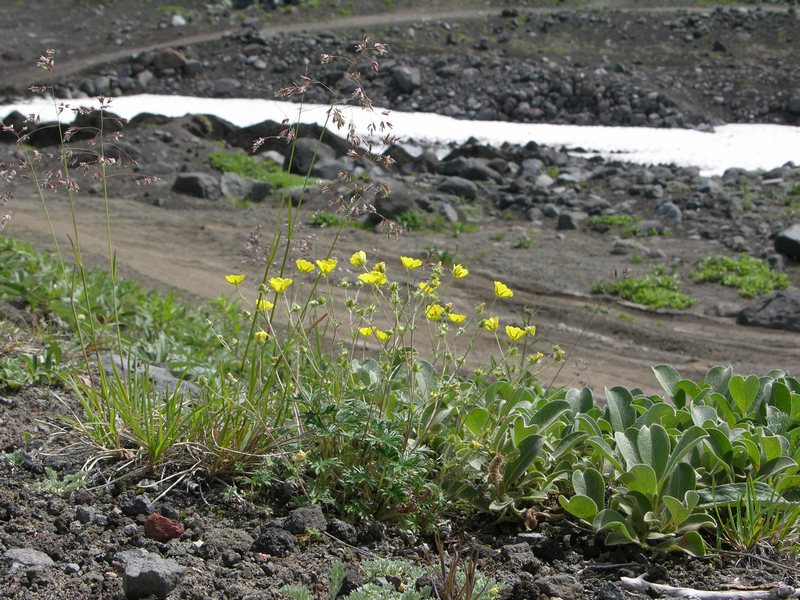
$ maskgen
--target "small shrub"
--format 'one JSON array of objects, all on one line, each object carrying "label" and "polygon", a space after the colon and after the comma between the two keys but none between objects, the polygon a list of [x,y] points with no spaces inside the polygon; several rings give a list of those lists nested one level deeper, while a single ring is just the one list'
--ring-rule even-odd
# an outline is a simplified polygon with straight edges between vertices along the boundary
[{"label": "small shrub", "polygon": [[210,153],[207,160],[211,166],[223,172],[232,172],[248,179],[270,183],[273,187],[282,188],[294,187],[304,185],[305,181],[304,177],[286,172],[281,167],[270,161],[263,160],[257,157],[249,156],[242,152],[221,150]]},{"label": "small shrub", "polygon": [[657,266],[649,273],[641,277],[624,277],[612,283],[602,282],[596,283],[592,288],[592,293],[602,293],[616,295],[633,302],[654,308],[664,308],[685,309],[693,304],[694,300],[680,290],[682,283],[680,277],[676,274],[667,274],[665,266]]},{"label": "small shrub", "polygon": [[738,287],[739,295],[750,298],[771,293],[777,289],[786,289],[790,283],[788,276],[784,273],[776,273],[764,260],[752,257],[743,253],[737,258],[722,256],[706,257],[697,268],[689,272],[689,276],[694,280],[704,282],[714,282],[731,287]]}]

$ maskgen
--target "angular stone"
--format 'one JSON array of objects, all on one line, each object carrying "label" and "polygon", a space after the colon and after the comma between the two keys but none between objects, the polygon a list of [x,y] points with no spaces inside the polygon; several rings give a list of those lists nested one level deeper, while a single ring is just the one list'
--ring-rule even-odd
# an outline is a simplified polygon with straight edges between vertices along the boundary
[{"label": "angular stone", "polygon": [[277,557],[281,557],[300,552],[300,548],[294,535],[283,529],[276,527],[266,527],[252,545],[252,551],[265,553]]},{"label": "angular stone", "polygon": [[172,539],[179,538],[184,532],[184,526],[172,520],[157,513],[154,513],[148,516],[144,524],[144,532],[146,537],[161,542],[167,542]]},{"label": "angular stone", "polygon": [[153,553],[146,552],[143,556],[131,557],[125,567],[123,578],[123,586],[126,598],[131,599],[145,598],[152,596],[162,599],[166,598],[178,584],[187,570],[172,559],[165,559]]},{"label": "angular stone", "polygon": [[200,198],[215,200],[219,198],[221,194],[220,185],[218,179],[211,175],[204,173],[179,173],[176,178],[172,188],[174,191]]},{"label": "angular stone", "polygon": [[13,548],[6,551],[3,556],[8,560],[22,565],[28,567],[52,567],[55,563],[46,553],[30,548]]},{"label": "angular stone", "polygon": [[478,188],[476,184],[464,178],[455,176],[445,179],[438,187],[439,191],[456,196],[465,198],[469,200],[474,200],[477,194]]},{"label": "angular stone", "polygon": [[392,70],[392,77],[395,84],[400,91],[405,94],[409,94],[420,87],[422,84],[421,72],[416,67],[398,66]]},{"label": "angular stone", "polygon": [[744,325],[756,326],[800,332],[800,291],[791,291],[779,291],[758,300],[741,311],[737,319],[737,323]]},{"label": "angular stone", "polygon": [[800,223],[795,223],[785,230],[776,236],[774,243],[776,252],[796,260],[800,260]]},{"label": "angular stone", "polygon": [[310,529],[315,529],[319,531],[324,531],[327,525],[325,517],[319,505],[311,505],[295,509],[290,512],[284,524],[284,528],[291,533],[300,534],[304,533]]},{"label": "angular stone", "polygon": [[583,597],[583,587],[575,577],[567,574],[559,574],[542,578],[537,580],[536,583],[540,590],[549,597],[554,598],[578,598]]}]

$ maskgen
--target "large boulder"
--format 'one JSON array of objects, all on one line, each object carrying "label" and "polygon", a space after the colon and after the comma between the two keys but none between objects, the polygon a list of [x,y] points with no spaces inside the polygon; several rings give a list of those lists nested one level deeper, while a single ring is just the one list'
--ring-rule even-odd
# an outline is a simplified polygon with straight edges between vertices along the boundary
[{"label": "large boulder", "polygon": [[780,291],[758,300],[741,311],[737,319],[738,324],[800,332],[800,291]]},{"label": "large boulder", "polygon": [[333,148],[324,143],[319,143],[317,139],[304,137],[296,140],[293,156],[290,150],[287,150],[283,168],[296,174],[305,175],[313,163],[334,160],[337,154]]},{"label": "large boulder", "polygon": [[405,94],[409,94],[421,87],[422,83],[420,70],[414,67],[402,66],[395,67],[392,71],[392,78],[399,91]]},{"label": "large boulder", "polygon": [[212,175],[204,173],[190,172],[178,174],[172,188],[176,192],[204,199],[215,200],[221,196],[220,184],[218,179]]},{"label": "large boulder", "polygon": [[778,253],[800,261],[800,223],[796,223],[791,226],[776,236],[774,244],[776,252]]}]

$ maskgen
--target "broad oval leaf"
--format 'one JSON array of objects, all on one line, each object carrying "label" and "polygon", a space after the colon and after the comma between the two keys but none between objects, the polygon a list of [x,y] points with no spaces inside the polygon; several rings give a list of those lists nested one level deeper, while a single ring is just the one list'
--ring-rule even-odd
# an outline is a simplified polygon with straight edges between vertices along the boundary
[{"label": "broad oval leaf", "polygon": [[658,482],[656,474],[654,470],[651,466],[644,464],[638,464],[620,477],[620,483],[631,491],[640,493],[648,498],[652,498],[656,495],[658,487]]},{"label": "broad oval leaf", "polygon": [[590,467],[583,471],[578,470],[573,473],[572,479],[573,489],[576,495],[583,495],[592,499],[599,511],[605,504],[605,482],[601,473],[592,467]]},{"label": "broad oval leaf", "polygon": [[474,407],[465,419],[464,424],[466,427],[474,436],[479,437],[486,427],[489,422],[490,416],[489,411],[481,407]]},{"label": "broad oval leaf", "polygon": [[569,389],[566,394],[565,399],[569,404],[574,413],[584,413],[589,411],[594,405],[594,400],[591,388],[585,387],[579,390],[575,388]]},{"label": "broad oval leaf", "polygon": [[577,495],[567,500],[565,496],[561,495],[558,499],[561,506],[567,512],[580,519],[590,523],[598,513],[598,507],[592,499],[586,496]]},{"label": "broad oval leaf", "polygon": [[506,467],[503,480],[506,485],[514,485],[525,476],[527,470],[534,460],[540,451],[544,443],[544,437],[540,435],[531,435],[522,440],[519,446],[519,455]]},{"label": "broad oval leaf", "polygon": [[628,427],[632,425],[636,418],[636,414],[631,405],[633,401],[633,396],[629,390],[619,385],[614,387],[605,389],[608,417],[614,431],[619,432],[623,431]]},{"label": "broad oval leaf", "polygon": [[657,380],[668,395],[670,399],[674,400],[679,391],[680,391],[676,384],[682,379],[679,373],[672,366],[665,364],[661,364],[653,367],[652,368]]}]

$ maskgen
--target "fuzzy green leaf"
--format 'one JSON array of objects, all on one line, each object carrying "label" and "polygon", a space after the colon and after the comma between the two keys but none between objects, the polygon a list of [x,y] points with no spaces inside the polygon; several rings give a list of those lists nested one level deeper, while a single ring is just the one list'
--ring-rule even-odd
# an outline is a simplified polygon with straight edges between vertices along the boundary
[{"label": "fuzzy green leaf", "polygon": [[657,379],[671,400],[675,400],[676,397],[680,390],[676,385],[682,379],[680,375],[672,366],[665,364],[662,364],[651,367]]},{"label": "fuzzy green leaf", "polygon": [[638,492],[649,498],[653,498],[657,492],[658,482],[656,474],[654,470],[651,466],[644,464],[637,464],[627,472],[620,477],[620,483],[631,491]]},{"label": "fuzzy green leaf", "polygon": [[615,432],[622,432],[628,427],[632,425],[636,418],[636,414],[631,405],[633,401],[633,397],[629,390],[620,386],[605,389],[608,418]]},{"label": "fuzzy green leaf", "polygon": [[598,507],[592,499],[586,496],[577,495],[567,500],[565,496],[561,495],[558,499],[560,504],[563,509],[577,518],[587,522],[591,522],[598,512]]}]

